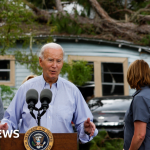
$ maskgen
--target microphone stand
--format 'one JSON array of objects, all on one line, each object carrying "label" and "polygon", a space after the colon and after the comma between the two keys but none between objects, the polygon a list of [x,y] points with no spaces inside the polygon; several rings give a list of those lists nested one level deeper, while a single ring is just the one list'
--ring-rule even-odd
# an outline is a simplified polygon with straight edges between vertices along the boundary
[{"label": "microphone stand", "polygon": [[38,126],[40,126],[40,122],[41,116],[40,111],[38,111],[37,120],[38,118]]},{"label": "microphone stand", "polygon": [[[42,125],[40,123],[41,116],[43,116],[45,114],[46,110],[44,109],[40,115],[40,110],[42,110],[44,108],[42,107],[38,109],[37,107],[32,108],[37,111],[38,111],[37,118],[38,122],[38,126]],[[34,119],[36,119],[36,117],[33,117],[33,113],[34,114],[32,111],[32,115],[31,113],[30,111],[30,113]],[[34,115],[34,116],[35,116],[36,115]]]}]

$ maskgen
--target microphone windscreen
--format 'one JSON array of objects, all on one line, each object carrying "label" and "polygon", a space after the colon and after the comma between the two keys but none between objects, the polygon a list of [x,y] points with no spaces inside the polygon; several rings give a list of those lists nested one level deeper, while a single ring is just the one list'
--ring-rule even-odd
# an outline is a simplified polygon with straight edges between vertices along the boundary
[{"label": "microphone windscreen", "polygon": [[38,101],[38,93],[35,89],[31,89],[27,91],[26,96],[26,101],[28,104],[32,101],[35,105]]},{"label": "microphone windscreen", "polygon": [[41,92],[40,97],[41,104],[45,99],[49,105],[49,103],[50,103],[52,98],[52,94],[51,90],[47,89],[43,89]]}]

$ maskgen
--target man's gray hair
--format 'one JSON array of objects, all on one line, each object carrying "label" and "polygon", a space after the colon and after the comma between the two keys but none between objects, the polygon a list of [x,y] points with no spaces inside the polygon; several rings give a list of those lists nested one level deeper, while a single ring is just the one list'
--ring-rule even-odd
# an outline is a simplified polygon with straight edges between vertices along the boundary
[{"label": "man's gray hair", "polygon": [[44,56],[44,51],[49,48],[52,49],[62,49],[63,55],[64,57],[64,50],[63,49],[59,44],[55,43],[50,43],[43,45],[39,54],[39,56],[42,60],[44,58],[43,54]]}]

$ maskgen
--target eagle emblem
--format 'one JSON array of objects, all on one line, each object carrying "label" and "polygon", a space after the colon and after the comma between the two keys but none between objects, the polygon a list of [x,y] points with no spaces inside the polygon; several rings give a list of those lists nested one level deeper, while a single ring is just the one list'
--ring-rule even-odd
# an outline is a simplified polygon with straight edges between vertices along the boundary
[{"label": "eagle emblem", "polygon": [[[38,149],[43,148],[43,146],[44,146],[46,142],[44,140],[44,136],[42,134],[38,133],[32,136],[33,140],[32,142],[32,146],[36,147]],[[43,141],[44,141],[44,142],[43,143]]]}]

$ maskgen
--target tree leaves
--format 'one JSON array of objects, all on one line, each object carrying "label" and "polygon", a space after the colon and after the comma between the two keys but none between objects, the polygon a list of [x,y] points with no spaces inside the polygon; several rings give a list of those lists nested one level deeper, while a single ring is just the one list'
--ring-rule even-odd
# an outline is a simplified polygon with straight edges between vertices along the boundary
[{"label": "tree leaves", "polygon": [[13,54],[15,54],[15,58],[17,62],[18,62],[22,65],[26,65],[29,70],[30,68],[30,71],[37,75],[41,75],[42,73],[42,69],[39,64],[39,59],[37,53],[32,54],[34,53],[31,52],[29,53],[18,51],[18,50]]},{"label": "tree leaves", "polygon": [[12,100],[15,94],[15,92],[13,92],[17,89],[15,88],[13,88],[9,86],[1,85],[0,84],[1,92],[1,96],[3,101],[6,100]]},{"label": "tree leaves", "polygon": [[16,43],[16,41],[20,39],[21,36],[24,36],[24,32],[21,26],[23,22],[30,23],[34,22],[33,18],[31,17],[33,16],[31,11],[28,10],[30,9],[26,9],[22,1],[20,0],[15,0],[11,1],[1,0],[0,5],[0,17],[2,22],[4,22],[0,29],[0,43],[1,47],[0,50],[0,54],[2,55],[6,54],[6,50],[10,47],[14,47]]},{"label": "tree leaves", "polygon": [[81,86],[85,84],[86,82],[91,80],[92,76],[92,66],[88,65],[87,66],[87,61],[83,61],[79,60],[81,61],[72,61],[72,63],[68,64],[70,63],[64,62],[64,64],[60,74],[63,76],[67,74],[68,80],[69,80],[75,84],[79,86]]}]

